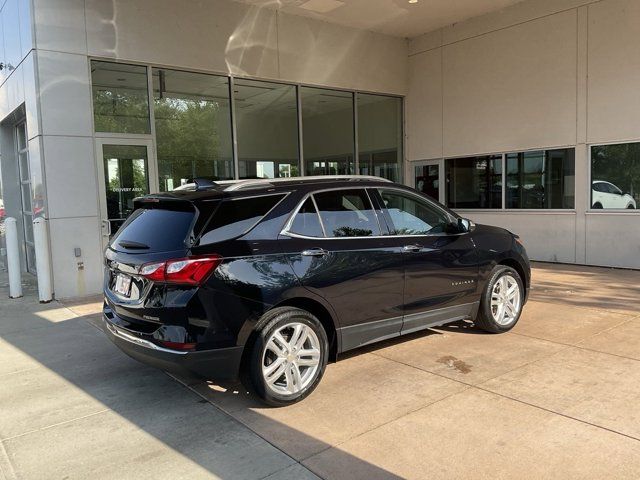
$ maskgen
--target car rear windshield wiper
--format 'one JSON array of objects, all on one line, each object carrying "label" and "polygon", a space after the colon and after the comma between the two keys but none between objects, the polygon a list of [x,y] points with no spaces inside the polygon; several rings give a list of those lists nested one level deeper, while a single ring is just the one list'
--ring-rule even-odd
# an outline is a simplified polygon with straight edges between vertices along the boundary
[{"label": "car rear windshield wiper", "polygon": [[129,249],[147,249],[151,248],[148,245],[138,242],[127,240],[122,240],[117,242],[119,246]]}]

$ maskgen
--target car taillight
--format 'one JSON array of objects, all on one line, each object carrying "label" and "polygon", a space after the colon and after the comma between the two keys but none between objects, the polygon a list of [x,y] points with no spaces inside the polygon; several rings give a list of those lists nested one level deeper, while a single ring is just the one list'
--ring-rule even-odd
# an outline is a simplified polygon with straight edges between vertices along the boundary
[{"label": "car taillight", "polygon": [[178,259],[174,259],[162,262],[144,264],[139,270],[139,274],[155,282],[192,285],[201,285],[222,261],[222,257],[218,255],[209,255],[205,256],[190,257]]}]

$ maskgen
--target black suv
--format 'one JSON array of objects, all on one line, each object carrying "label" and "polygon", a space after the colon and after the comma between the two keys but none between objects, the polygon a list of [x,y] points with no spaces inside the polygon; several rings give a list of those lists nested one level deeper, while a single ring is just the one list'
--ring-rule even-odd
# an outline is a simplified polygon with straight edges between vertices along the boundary
[{"label": "black suv", "polygon": [[179,190],[135,199],[134,211],[112,239],[105,253],[104,304],[104,330],[114,343],[132,357],[165,370],[196,374],[213,380],[241,377],[267,404],[284,405],[301,400],[318,385],[328,361],[337,359],[338,354],[370,343],[462,319],[471,319],[481,328],[494,333],[510,330],[517,322],[529,291],[530,265],[519,237],[501,228],[476,225],[412,189],[374,177],[329,176],[268,180],[249,180],[217,183],[198,181]]}]

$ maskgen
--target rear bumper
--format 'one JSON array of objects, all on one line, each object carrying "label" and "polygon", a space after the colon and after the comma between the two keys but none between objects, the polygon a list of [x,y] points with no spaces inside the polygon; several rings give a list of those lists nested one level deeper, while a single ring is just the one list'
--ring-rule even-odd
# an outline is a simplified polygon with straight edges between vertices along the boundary
[{"label": "rear bumper", "polygon": [[244,346],[189,352],[182,352],[163,348],[130,332],[115,325],[103,315],[103,329],[108,338],[127,355],[141,362],[160,369],[166,371],[182,375],[194,376],[215,380],[228,380],[237,378]]}]

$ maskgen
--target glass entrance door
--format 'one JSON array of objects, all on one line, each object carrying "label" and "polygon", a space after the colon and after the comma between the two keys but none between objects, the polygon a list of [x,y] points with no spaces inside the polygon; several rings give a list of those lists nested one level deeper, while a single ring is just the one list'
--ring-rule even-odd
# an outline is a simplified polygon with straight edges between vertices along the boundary
[{"label": "glass entrance door", "polygon": [[109,239],[120,227],[133,210],[133,199],[144,195],[157,190],[150,180],[156,177],[151,174],[152,165],[151,158],[151,140],[99,139],[97,147],[99,158],[99,170],[101,174],[101,190],[102,232],[105,246]]},{"label": "glass entrance door", "polygon": [[435,200],[442,203],[444,201],[443,166],[442,160],[434,160],[430,161],[412,162],[411,166],[413,182],[413,187],[419,191],[428,195]]}]

